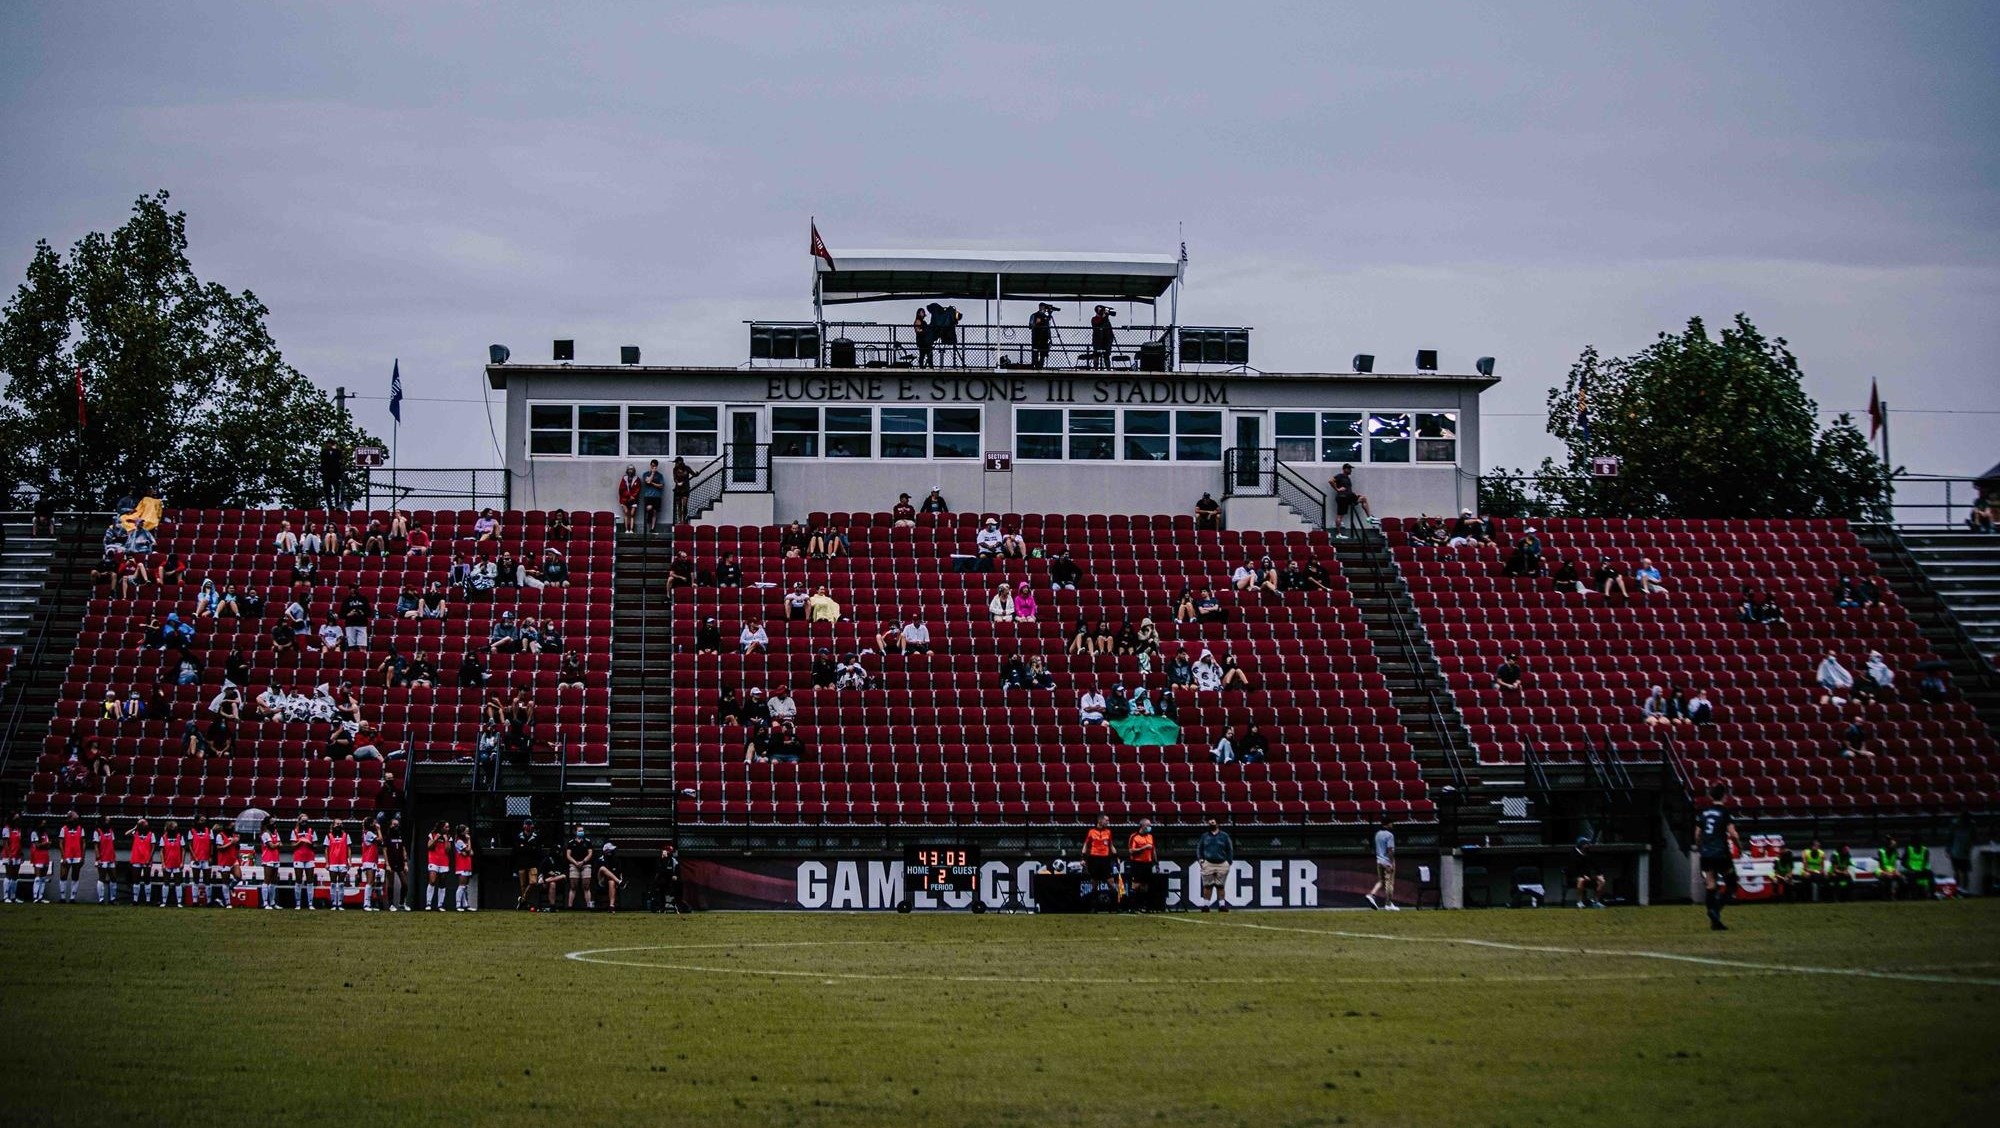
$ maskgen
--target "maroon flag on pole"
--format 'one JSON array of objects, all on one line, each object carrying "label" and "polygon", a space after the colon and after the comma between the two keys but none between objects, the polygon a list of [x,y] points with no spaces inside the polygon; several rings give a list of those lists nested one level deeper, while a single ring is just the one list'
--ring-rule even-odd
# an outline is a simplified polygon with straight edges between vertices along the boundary
[{"label": "maroon flag on pole", "polygon": [[1874,440],[1885,422],[1883,409],[1876,383],[1871,377],[1871,394],[1868,409],[1870,424],[1870,441]]},{"label": "maroon flag on pole", "polygon": [[79,363],[75,370],[75,387],[77,420],[80,428],[87,426],[86,396],[81,365]]},{"label": "maroon flag on pole", "polygon": [[829,270],[838,270],[834,260],[816,227],[816,220],[814,220],[811,227],[810,250],[811,256],[825,260],[828,264]]}]

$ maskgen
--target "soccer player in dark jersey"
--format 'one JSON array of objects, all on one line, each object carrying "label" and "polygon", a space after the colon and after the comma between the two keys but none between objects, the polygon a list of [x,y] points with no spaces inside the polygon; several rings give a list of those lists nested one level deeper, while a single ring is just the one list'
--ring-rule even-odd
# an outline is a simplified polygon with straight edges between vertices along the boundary
[{"label": "soccer player in dark jersey", "polygon": [[1697,813],[1696,839],[1700,868],[1705,890],[1706,910],[1713,930],[1727,930],[1721,919],[1721,909],[1731,870],[1734,864],[1734,850],[1738,837],[1733,819],[1726,807],[1728,788],[1718,784],[1708,790],[1709,803]]}]

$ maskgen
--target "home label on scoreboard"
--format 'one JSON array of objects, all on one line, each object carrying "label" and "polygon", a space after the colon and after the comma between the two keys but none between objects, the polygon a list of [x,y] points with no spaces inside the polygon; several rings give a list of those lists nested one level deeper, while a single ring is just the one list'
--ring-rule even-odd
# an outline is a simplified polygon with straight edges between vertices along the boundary
[{"label": "home label on scoreboard", "polygon": [[978,847],[968,845],[925,845],[907,844],[904,853],[905,894],[918,891],[937,892],[977,892],[981,860]]}]

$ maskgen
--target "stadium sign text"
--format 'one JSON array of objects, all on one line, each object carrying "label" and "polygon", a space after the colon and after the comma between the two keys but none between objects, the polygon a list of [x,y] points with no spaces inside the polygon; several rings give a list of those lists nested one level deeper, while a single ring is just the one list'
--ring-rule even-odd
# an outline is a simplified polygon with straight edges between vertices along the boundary
[{"label": "stadium sign text", "polygon": [[1116,404],[1229,404],[1227,383],[1219,380],[1163,379],[1122,379],[1078,380],[1065,378],[963,377],[945,378],[799,375],[768,378],[767,401],[848,402],[1029,402]]}]

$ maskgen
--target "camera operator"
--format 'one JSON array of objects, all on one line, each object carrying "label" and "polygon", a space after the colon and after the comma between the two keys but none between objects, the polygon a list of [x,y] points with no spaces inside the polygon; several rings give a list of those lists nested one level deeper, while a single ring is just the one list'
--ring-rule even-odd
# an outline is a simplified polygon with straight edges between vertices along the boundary
[{"label": "camera operator", "polygon": [[1053,314],[1059,307],[1043,301],[1029,320],[1031,344],[1031,366],[1037,370],[1045,368],[1052,343],[1053,329]]},{"label": "camera operator", "polygon": [[1116,312],[1109,306],[1097,305],[1091,323],[1092,368],[1107,369],[1111,368],[1111,356],[1115,345],[1112,319]]}]

